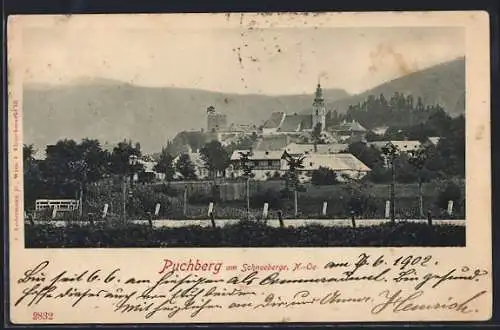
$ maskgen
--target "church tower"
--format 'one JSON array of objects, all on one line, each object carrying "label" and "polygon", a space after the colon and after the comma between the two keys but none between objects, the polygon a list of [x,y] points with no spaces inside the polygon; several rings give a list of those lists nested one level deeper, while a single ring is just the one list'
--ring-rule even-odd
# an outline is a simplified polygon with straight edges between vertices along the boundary
[{"label": "church tower", "polygon": [[315,96],[313,104],[312,123],[312,128],[314,129],[319,122],[321,125],[321,130],[323,131],[326,127],[326,108],[322,92],[322,89],[320,84],[319,81],[316,89]]}]

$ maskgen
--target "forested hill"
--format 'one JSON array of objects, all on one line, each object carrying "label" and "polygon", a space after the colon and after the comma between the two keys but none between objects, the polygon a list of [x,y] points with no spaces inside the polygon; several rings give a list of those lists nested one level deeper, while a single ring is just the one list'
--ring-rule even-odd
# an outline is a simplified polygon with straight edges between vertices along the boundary
[{"label": "forested hill", "polygon": [[[113,144],[125,138],[140,142],[144,152],[157,152],[179,132],[206,129],[206,108],[211,105],[219,112],[227,114],[229,123],[262,125],[273,111],[300,112],[312,104],[315,85],[311,86],[311,94],[273,96],[253,94],[232,94],[193,89],[166,87],[146,87],[105,79],[93,79],[89,81],[79,81],[71,85],[60,86],[42,85],[24,85],[23,110],[24,142],[43,149],[46,144],[52,144],[62,137],[75,139],[94,138]],[[325,90],[325,99],[330,102],[349,96],[344,90],[336,89]]]},{"label": "forested hill", "polygon": [[411,95],[415,101],[420,97],[425,105],[441,105],[447,113],[453,116],[465,113],[465,57],[461,58],[406,75],[383,84],[359,94],[348,97],[331,103],[328,107],[332,110],[336,109],[338,113],[346,113],[350,106],[354,106],[360,104],[369,98],[370,94],[376,97],[383,95],[388,100],[396,93]]}]

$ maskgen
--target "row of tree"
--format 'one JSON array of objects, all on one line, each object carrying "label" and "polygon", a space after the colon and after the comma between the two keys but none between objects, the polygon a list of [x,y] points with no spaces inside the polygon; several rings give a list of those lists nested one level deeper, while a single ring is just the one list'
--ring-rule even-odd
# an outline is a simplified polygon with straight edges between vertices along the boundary
[{"label": "row of tree", "polygon": [[430,117],[437,113],[445,114],[445,110],[439,105],[425,105],[420,96],[416,98],[412,95],[407,95],[403,93],[395,92],[388,100],[382,93],[378,97],[374,95],[369,95],[366,100],[357,104],[349,105],[346,114],[339,114],[336,110],[328,112],[326,119],[326,125],[329,127],[334,126],[345,120],[357,120],[360,124],[369,129],[375,128],[381,126],[411,126],[423,123]]}]

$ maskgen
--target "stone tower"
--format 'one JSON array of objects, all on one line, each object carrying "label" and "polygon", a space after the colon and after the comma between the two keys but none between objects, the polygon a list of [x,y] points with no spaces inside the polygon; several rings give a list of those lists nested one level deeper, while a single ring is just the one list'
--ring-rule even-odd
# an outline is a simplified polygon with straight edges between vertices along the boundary
[{"label": "stone tower", "polygon": [[227,127],[227,117],[225,114],[217,113],[214,107],[212,106],[211,106],[207,108],[207,131],[210,132],[217,132],[224,131]]},{"label": "stone tower", "polygon": [[326,108],[324,100],[322,93],[322,89],[320,84],[319,81],[316,89],[315,96],[313,104],[312,123],[312,128],[314,129],[318,123],[321,124],[321,128],[322,132],[325,128],[326,124]]}]

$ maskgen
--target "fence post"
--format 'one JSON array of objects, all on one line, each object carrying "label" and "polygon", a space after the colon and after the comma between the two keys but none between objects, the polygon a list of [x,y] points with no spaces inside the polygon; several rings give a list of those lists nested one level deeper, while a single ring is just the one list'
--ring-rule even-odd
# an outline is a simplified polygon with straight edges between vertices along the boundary
[{"label": "fence post", "polygon": [[187,214],[187,185],[185,185],[183,200],[184,201],[183,208],[183,213],[185,217]]},{"label": "fence post", "polygon": [[160,203],[156,203],[155,208],[155,210],[154,214],[156,217],[159,216],[159,213],[161,205]]},{"label": "fence post", "polygon": [[428,225],[430,226],[434,225],[432,223],[432,214],[431,210],[428,210],[427,215]]},{"label": "fence post", "polygon": [[152,219],[153,217],[151,212],[147,212],[148,218],[148,222],[151,229],[153,229],[153,224]]},{"label": "fence post", "polygon": [[354,228],[356,228],[355,216],[355,212],[354,211],[350,211],[351,217],[351,221],[353,229]]},{"label": "fence post", "polygon": [[266,203],[264,203],[263,210],[263,220],[267,220],[268,214],[268,209],[269,205],[266,201]]},{"label": "fence post", "polygon": [[103,210],[102,217],[103,219],[106,218],[108,210],[109,204],[107,203],[105,203]]},{"label": "fence post", "polygon": [[298,213],[298,200],[297,191],[295,187],[294,194],[294,212],[295,218],[297,217]]},{"label": "fence post", "polygon": [[281,229],[282,228],[284,227],[283,216],[281,211],[278,211],[278,218]]},{"label": "fence post", "polygon": [[454,204],[452,200],[450,200],[448,201],[447,210],[447,214],[451,217],[453,214],[453,204]]},{"label": "fence post", "polygon": [[215,217],[214,212],[210,212],[210,216],[212,227],[212,228],[216,228]]}]

